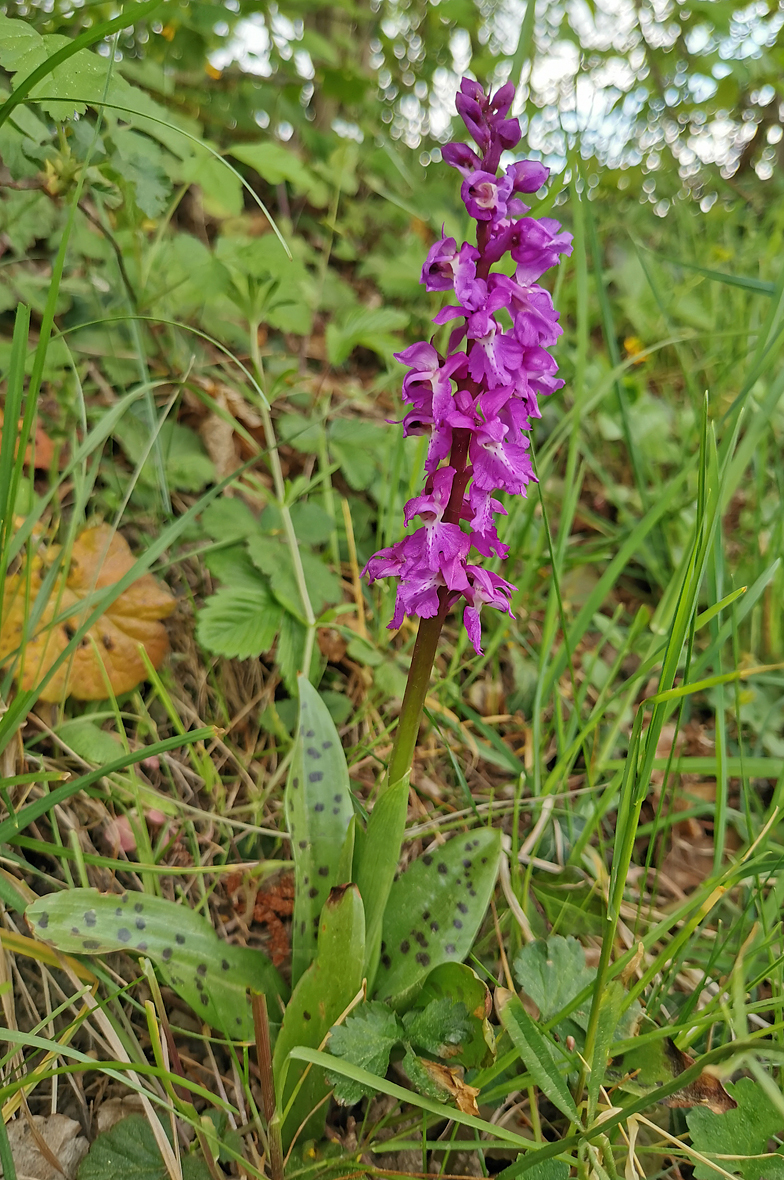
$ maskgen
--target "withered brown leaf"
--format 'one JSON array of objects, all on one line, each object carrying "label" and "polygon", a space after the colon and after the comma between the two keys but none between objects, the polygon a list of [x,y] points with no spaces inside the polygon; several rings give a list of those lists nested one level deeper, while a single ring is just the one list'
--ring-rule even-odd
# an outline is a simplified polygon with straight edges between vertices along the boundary
[{"label": "withered brown leaf", "polygon": [[[25,628],[26,619],[51,552],[35,559],[32,595],[27,594],[27,574],[24,570],[7,577],[3,593],[3,613],[0,634],[0,665],[17,655],[17,673],[22,689],[30,689],[39,684],[93,608],[85,605],[61,621],[56,622],[66,611],[78,606],[92,593],[115,584],[134,566],[134,558],[125,539],[104,524],[83,531],[74,543],[66,577],[58,579],[33,634],[29,635],[22,651],[18,651]],[[168,649],[168,636],[161,620],[170,615],[176,605],[173,596],[149,574],[145,574],[119,595],[83,637],[72,657],[64,661],[39,695],[42,701],[57,702],[70,694],[81,700],[100,700],[108,697],[107,683],[116,696],[129,691],[145,679],[146,669],[138,648],[142,645],[152,665],[158,669]]]}]

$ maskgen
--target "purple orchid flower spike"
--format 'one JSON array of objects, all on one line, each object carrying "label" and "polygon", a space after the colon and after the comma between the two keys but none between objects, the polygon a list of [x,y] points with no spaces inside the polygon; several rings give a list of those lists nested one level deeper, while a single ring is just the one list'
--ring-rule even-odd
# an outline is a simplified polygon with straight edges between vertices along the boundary
[{"label": "purple orchid flower spike", "polygon": [[[508,118],[515,91],[510,82],[490,96],[472,79],[462,79],[455,105],[479,151],[459,142],[445,145],[441,155],[463,178],[461,195],[468,214],[476,222],[476,245],[443,236],[428,252],[420,280],[429,291],[451,291],[456,299],[433,319],[436,325],[455,321],[446,358],[429,343],[417,343],[396,356],[410,368],[403,382],[403,399],[411,407],[404,420],[405,433],[430,432],[424,492],[407,503],[405,524],[418,517],[422,526],[370,559],[363,571],[371,582],[394,575],[398,580],[396,608],[390,627],[399,628],[405,616],[442,621],[450,607],[464,599],[463,623],[474,649],[481,655],[481,607],[489,606],[511,615],[510,598],[516,587],[492,570],[471,561],[472,553],[489,560],[506,558],[509,549],[497,536],[497,518],[507,512],[496,493],[521,496],[536,478],[525,433],[540,415],[537,397],[560,389],[556,363],[549,352],[562,332],[550,294],[537,280],[571,251],[571,236],[550,218],[535,219],[516,194],[535,194],[547,181],[548,169],[538,161],[516,160],[499,172],[502,154],[515,148],[522,136],[517,118]],[[508,254],[516,265],[514,278],[490,269]],[[502,309],[510,316],[511,328],[497,317]]]}]

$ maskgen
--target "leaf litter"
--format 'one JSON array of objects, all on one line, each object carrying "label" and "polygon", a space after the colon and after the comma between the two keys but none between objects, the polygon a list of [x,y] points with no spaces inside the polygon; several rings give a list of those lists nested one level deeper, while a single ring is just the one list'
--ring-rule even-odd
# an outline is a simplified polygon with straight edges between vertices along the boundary
[{"label": "leaf litter", "polygon": [[[59,558],[59,547],[51,546],[33,558],[29,591],[25,568],[7,576],[3,592],[2,627],[0,631],[0,664],[14,659],[19,686],[27,691],[36,687],[66,648],[92,608],[85,601],[91,594],[114,585],[133,568],[135,560],[123,536],[104,524],[84,530],[73,544],[67,571],[58,577],[37,623],[31,624],[31,612],[36,593],[52,563]],[[63,662],[39,694],[42,701],[57,702],[72,694],[77,700],[105,700],[110,690],[116,696],[133,690],[147,675],[147,668],[138,648],[143,648],[152,667],[159,668],[169,648],[167,632],[161,621],[173,612],[177,600],[150,574],[144,574],[121,593],[84,635],[71,658]]]}]

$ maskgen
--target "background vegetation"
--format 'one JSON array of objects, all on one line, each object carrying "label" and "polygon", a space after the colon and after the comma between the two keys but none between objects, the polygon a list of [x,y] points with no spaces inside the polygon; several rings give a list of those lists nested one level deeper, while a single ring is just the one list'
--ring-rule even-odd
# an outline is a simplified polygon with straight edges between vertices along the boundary
[{"label": "background vegetation", "polygon": [[[525,142],[554,169],[538,213],[553,212],[576,236],[553,292],[565,331],[556,353],[567,387],[547,402],[533,436],[540,487],[505,518],[515,621],[485,617],[485,655],[475,657],[455,619],[448,622],[412,776],[405,863],[481,825],[504,831],[500,884],[469,961],[495,995],[496,1063],[467,1066],[482,1124],[409,1085],[398,1064],[413,1042],[386,1025],[393,1065],[360,1106],[328,1108],[328,1139],[295,1139],[286,1174],[416,1173],[462,1175],[633,1176],[783,1175],[781,862],[784,845],[782,409],[782,11],[763,3],[586,4],[287,0],[73,5],[55,4],[7,4],[0,19],[1,97],[20,99],[0,109],[0,367],[6,387],[0,469],[0,572],[6,579],[0,627],[3,929],[0,986],[8,1042],[1,1096],[11,1145],[0,1136],[5,1175],[33,1174],[52,1153],[71,1176],[92,1140],[80,1176],[108,1177],[149,1147],[146,1175],[261,1175],[268,1163],[252,1055],[209,1039],[186,1005],[128,956],[64,962],[30,938],[20,911],[36,895],[79,885],[139,890],[206,913],[225,940],[264,948],[286,974],[293,889],[282,799],[297,717],[297,673],[304,665],[342,736],[358,815],[371,806],[390,747],[415,629],[388,632],[393,591],[360,583],[363,561],[402,534],[402,505],[420,484],[422,440],[401,438],[398,349],[428,334],[440,304],[417,284],[423,256],[443,226],[459,239],[468,228],[453,173],[439,162],[459,75],[517,81]],[[83,578],[98,522],[128,542],[97,588]],[[504,988],[523,992],[522,1016],[502,1018]],[[103,1138],[117,1118],[141,1110],[147,1121]],[[603,962],[614,980],[605,1010],[594,969]]]}]

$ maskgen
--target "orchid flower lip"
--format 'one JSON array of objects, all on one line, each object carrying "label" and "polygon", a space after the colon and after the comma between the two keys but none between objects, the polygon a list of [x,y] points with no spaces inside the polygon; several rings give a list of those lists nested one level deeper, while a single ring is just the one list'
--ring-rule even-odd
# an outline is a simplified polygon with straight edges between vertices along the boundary
[{"label": "orchid flower lip", "polygon": [[[501,167],[522,138],[518,119],[508,117],[515,95],[511,82],[490,95],[473,79],[463,78],[454,104],[479,151],[459,142],[443,145],[442,158],[462,176],[461,197],[476,228],[476,245],[447,236],[444,229],[426,255],[420,280],[429,292],[452,292],[454,298],[432,319],[436,326],[454,322],[445,356],[431,342],[421,341],[394,355],[407,367],[401,398],[410,408],[402,420],[405,435],[429,433],[424,490],[404,505],[405,525],[419,517],[420,526],[370,559],[362,572],[371,582],[391,576],[398,578],[395,612],[389,627],[398,628],[405,616],[430,618],[464,598],[463,624],[477,653],[481,654],[481,610],[484,605],[510,614],[514,585],[486,566],[474,564],[472,552],[488,560],[505,560],[510,548],[498,537],[496,520],[508,512],[498,494],[525,497],[528,485],[536,482],[526,433],[540,414],[537,395],[548,396],[563,385],[549,350],[563,333],[551,295],[538,280],[571,252],[571,237],[551,217],[536,218],[517,194],[536,194],[548,180],[549,169],[537,160],[515,159]],[[491,268],[507,255],[515,263],[514,277]]]}]

